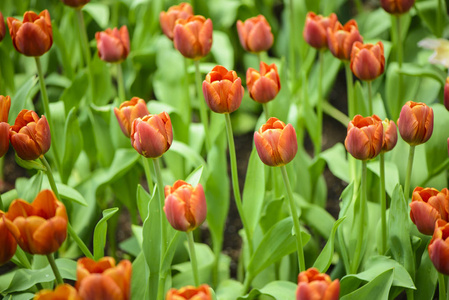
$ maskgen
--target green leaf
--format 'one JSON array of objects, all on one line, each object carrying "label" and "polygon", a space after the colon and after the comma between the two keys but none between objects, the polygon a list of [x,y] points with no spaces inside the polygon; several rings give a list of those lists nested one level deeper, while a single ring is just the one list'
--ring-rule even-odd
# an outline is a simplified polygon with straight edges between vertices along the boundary
[{"label": "green leaf", "polygon": [[426,300],[430,300],[434,299],[435,290],[437,285],[438,273],[435,268],[432,261],[431,261],[427,251],[426,250],[422,256],[421,263],[417,271],[415,280],[416,290],[414,291],[415,299]]},{"label": "green leaf", "polygon": [[148,217],[148,206],[150,202],[151,198],[151,194],[150,196],[147,191],[139,184],[138,183],[137,190],[137,205],[141,219],[144,220]]},{"label": "green leaf", "polygon": [[74,106],[70,111],[67,117],[64,130],[65,145],[64,146],[61,177],[62,182],[67,182],[75,163],[83,148],[83,139],[78,120],[76,113],[76,109]]},{"label": "green leaf", "polygon": [[340,224],[344,221],[346,217],[342,217],[334,223],[330,236],[325,246],[316,260],[313,266],[318,269],[319,269],[321,273],[325,273],[328,269],[331,264],[334,253],[335,234]]},{"label": "green leaf", "polygon": [[415,63],[404,63],[399,73],[402,74],[410,76],[424,77],[428,77],[434,79],[439,82],[442,86],[444,86],[446,79],[446,75],[443,71],[439,69],[434,66],[427,64],[425,66],[421,66]]},{"label": "green leaf", "polygon": [[104,210],[102,219],[98,222],[95,228],[93,240],[94,256],[94,260],[98,260],[104,256],[104,250],[106,241],[107,225],[107,220],[111,218],[117,211],[118,213],[119,208],[115,207],[116,208],[112,208]]},{"label": "green leaf", "polygon": [[201,165],[198,167],[193,171],[189,174],[185,181],[193,186],[199,185],[197,184],[200,183],[202,176],[204,168],[204,167],[205,166]]},{"label": "green leaf", "polygon": [[260,289],[253,289],[248,295],[237,298],[240,300],[249,299],[247,300],[253,299],[257,300],[262,298],[259,296],[264,295],[273,297],[274,299],[291,300],[295,300],[296,296],[297,284],[287,281],[274,281],[269,283]]},{"label": "green leaf", "polygon": [[148,289],[148,276],[149,272],[147,270],[147,265],[145,262],[145,257],[142,251],[136,258],[133,262],[132,266],[132,270],[131,291],[132,299],[140,299],[138,300],[144,299],[146,300],[145,295]]},{"label": "green leaf", "polygon": [[361,299],[368,300],[387,300],[391,286],[393,281],[394,269],[390,269],[385,271],[376,277],[371,281],[365,285],[353,292],[340,298],[342,300],[357,300]]},{"label": "green leaf", "polygon": [[101,28],[106,28],[108,27],[109,17],[109,6],[105,4],[101,3],[89,3],[83,7],[83,10],[87,12],[96,22],[99,26]]},{"label": "green leaf", "polygon": [[216,294],[218,299],[221,300],[232,300],[236,299],[241,295],[243,294],[243,286],[241,282],[235,280],[229,279],[228,280],[220,281],[220,282],[216,290]]},{"label": "green leaf", "polygon": [[14,124],[15,123],[15,119],[21,110],[25,108],[26,102],[30,97],[30,93],[33,88],[37,82],[37,76],[33,76],[25,82],[21,86],[13,97],[11,97],[11,105],[9,113],[8,123],[10,124]]},{"label": "green leaf", "polygon": [[[400,180],[398,168],[396,164],[394,162],[385,160],[385,175],[387,179],[385,182],[385,185],[386,191],[391,198],[392,196],[395,188],[397,184]],[[368,169],[372,171],[374,173],[380,178],[380,170],[379,161],[372,161],[367,164]]]},{"label": "green leaf", "polygon": [[201,156],[200,154],[199,154],[187,145],[181,142],[174,140],[169,150],[177,153],[183,157],[189,162],[191,162],[194,166],[198,166],[201,165],[204,167],[208,166],[207,165],[205,161]]},{"label": "green leaf", "polygon": [[[0,47],[0,74],[1,78],[5,81],[6,88],[9,88],[10,91],[13,92],[15,91],[14,72],[14,61],[10,59],[9,53],[2,47]],[[7,92],[5,88],[2,88],[3,92]],[[13,123],[8,123],[11,124]]]},{"label": "green leaf", "polygon": [[60,61],[62,65],[62,69],[64,70],[65,74],[68,78],[72,79],[74,75],[73,69],[69,57],[65,41],[59,29],[59,26],[56,21],[53,21],[52,24],[53,40],[55,45],[56,50],[60,55]]},{"label": "green leaf", "polygon": [[[170,271],[170,266],[171,268],[172,261],[177,249],[178,244],[181,240],[183,236],[181,232],[180,231],[176,231],[172,238],[164,255],[163,258],[162,273],[165,274],[165,273]],[[201,257],[201,261],[203,258],[203,256],[198,256],[198,254],[197,253],[197,257]]]},{"label": "green leaf", "polygon": [[431,106],[433,110],[434,114],[434,121],[433,132],[431,137],[425,144],[425,150],[427,166],[427,169],[430,175],[431,174],[440,167],[442,163],[446,160],[448,156],[447,139],[449,135],[449,113],[446,109],[442,104],[436,103]]},{"label": "green leaf", "polygon": [[75,107],[79,107],[81,100],[85,95],[88,89],[89,83],[87,74],[84,70],[80,70],[69,87],[62,92],[61,98],[65,105],[66,112],[67,114],[69,109],[71,110]]},{"label": "green leaf", "polygon": [[213,41],[211,51],[214,57],[218,64],[223,66],[228,69],[234,69],[234,49],[231,43],[228,35],[224,32],[213,30]]},{"label": "green leaf", "polygon": [[348,162],[346,158],[346,150],[343,144],[337,143],[332,147],[320,153],[320,157],[324,159],[327,163],[329,168],[334,175],[338,178],[346,182],[349,182],[349,167]]},{"label": "green leaf", "polygon": [[18,193],[18,198],[22,199],[30,203],[35,199],[37,195],[41,190],[43,178],[43,173],[39,171],[38,173],[29,179],[23,178],[18,178],[16,181],[16,186]]}]

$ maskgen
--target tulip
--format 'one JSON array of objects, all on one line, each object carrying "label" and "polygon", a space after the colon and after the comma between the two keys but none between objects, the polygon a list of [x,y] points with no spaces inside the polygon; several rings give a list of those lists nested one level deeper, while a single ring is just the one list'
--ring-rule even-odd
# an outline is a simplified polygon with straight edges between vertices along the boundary
[{"label": "tulip", "polygon": [[324,17],[320,15],[317,15],[313,12],[309,12],[306,17],[306,21],[303,33],[304,40],[311,46],[317,49],[325,49],[328,47],[327,32],[327,28],[334,28],[335,24],[337,21],[337,17],[334,12],[330,14],[329,17]]},{"label": "tulip", "polygon": [[53,36],[50,15],[48,10],[44,10],[38,15],[31,11],[26,11],[23,17],[23,22],[11,17],[6,18],[14,48],[19,52],[27,56],[40,56],[47,52],[51,48],[53,41]]},{"label": "tulip", "polygon": [[9,131],[10,127],[8,123],[8,119],[11,102],[11,98],[8,96],[4,96],[0,95],[0,157],[4,156],[8,150],[9,146]]},{"label": "tulip", "polygon": [[387,152],[393,149],[395,146],[397,142],[398,137],[396,124],[391,120],[386,119],[382,121],[383,129],[383,135],[384,137],[382,149],[383,152]]},{"label": "tulip", "polygon": [[445,108],[449,111],[449,77],[447,77],[446,80],[444,87],[444,104]]},{"label": "tulip", "polygon": [[2,14],[0,10],[0,41],[2,41],[6,34],[6,29],[3,15]]},{"label": "tulip", "polygon": [[275,64],[268,65],[263,62],[260,62],[260,73],[256,70],[252,68],[247,69],[246,80],[247,84],[250,95],[251,98],[257,102],[261,103],[265,103],[274,99],[278,93],[281,87],[280,82],[279,76],[277,68]]},{"label": "tulip", "polygon": [[212,39],[213,25],[211,19],[205,19],[203,16],[197,15],[195,16],[191,16],[186,19],[178,19],[175,24],[174,31],[174,46],[184,57],[194,59],[199,59],[207,55],[210,51],[212,44]]},{"label": "tulip", "polygon": [[356,115],[350,122],[347,129],[347,136],[345,140],[345,146],[347,150],[354,158],[362,160],[368,160],[377,156],[382,149],[384,140],[383,133],[383,127],[382,122],[378,116],[374,115],[371,117],[363,117],[360,115]]},{"label": "tulip", "polygon": [[383,74],[385,65],[384,48],[383,43],[379,41],[378,43],[374,44],[363,44],[360,42],[355,42],[352,49],[351,56],[350,67],[355,76],[362,80],[367,81],[371,81]]},{"label": "tulip", "polygon": [[291,124],[286,124],[276,118],[272,117],[254,133],[254,141],[259,156],[263,163],[269,166],[283,166],[290,162],[295,156],[298,148],[296,134],[295,130]]},{"label": "tulip", "polygon": [[119,124],[122,131],[126,136],[126,137],[130,137],[131,131],[131,126],[133,121],[137,118],[142,118],[150,113],[149,112],[144,100],[137,97],[133,97],[130,101],[126,101],[122,103],[118,109],[114,107],[114,112]]},{"label": "tulip", "polygon": [[320,273],[316,268],[309,268],[308,270],[301,272],[298,276],[298,286],[296,294],[296,300],[335,300],[339,299],[340,283],[338,279],[332,281],[329,275],[324,273]]},{"label": "tulip", "polygon": [[193,286],[187,286],[180,288],[182,289],[177,290],[173,288],[168,291],[166,295],[166,300],[212,300],[212,295],[210,291],[209,286],[205,284],[204,284],[202,285],[201,285],[197,288]]},{"label": "tulip", "polygon": [[35,112],[30,110],[22,110],[19,114],[15,121],[15,123],[10,129],[10,141],[16,152],[19,157],[25,160],[33,160],[38,158],[49,150],[51,142],[50,128],[47,120],[43,114],[40,119]]},{"label": "tulip", "polygon": [[449,41],[445,39],[422,39],[418,44],[418,46],[428,49],[434,50],[434,52],[429,58],[429,62],[433,64],[439,64],[445,67],[445,68],[449,68]]},{"label": "tulip", "polygon": [[436,221],[433,235],[428,247],[429,256],[435,267],[437,271],[445,275],[449,275],[449,263],[448,265],[449,257],[449,224],[444,220],[440,219]]},{"label": "tulip", "polygon": [[22,249],[28,253],[35,254],[47,255],[57,251],[66,238],[67,232],[67,227],[68,219],[65,207],[56,197],[52,191],[48,190],[43,190],[37,196],[31,204],[21,199],[14,200],[10,206],[8,211],[3,218],[9,230],[15,238]]},{"label": "tulip", "polygon": [[416,0],[380,0],[380,3],[382,7],[386,12],[390,14],[399,15],[408,12],[414,4]]},{"label": "tulip", "polygon": [[16,250],[17,244],[17,243],[14,237],[10,232],[7,227],[3,217],[5,214],[4,212],[0,210],[0,245],[2,245],[0,248],[0,266],[9,261],[14,255]]},{"label": "tulip", "polygon": [[433,109],[423,103],[419,103],[411,101],[408,101],[402,108],[400,114],[398,121],[397,120],[400,135],[404,141],[413,146],[421,144],[426,142],[431,137],[433,130],[434,122],[434,118]]},{"label": "tulip", "polygon": [[203,188],[201,184],[199,184],[194,188],[189,184],[181,180],[177,180],[173,186],[165,186],[165,202],[164,211],[170,224],[171,224],[174,229],[181,231],[192,231],[202,224],[206,218],[207,209],[205,196]]},{"label": "tulip", "polygon": [[217,113],[229,113],[233,112],[239,108],[243,96],[244,90],[241,83],[241,79],[237,75],[235,71],[229,71],[222,66],[217,65],[213,68],[211,72],[207,74],[202,86],[204,96],[206,102],[211,110]]},{"label": "tulip", "polygon": [[84,299],[109,299],[126,300],[130,299],[130,290],[132,270],[131,262],[127,260],[122,260],[117,266],[113,257],[103,257],[98,262],[86,257],[78,260],[77,265],[77,281],[75,285],[79,292],[79,295]]},{"label": "tulip", "polygon": [[90,2],[90,0],[60,0],[66,5],[75,8],[80,9],[86,4]]},{"label": "tulip", "polygon": [[50,290],[42,290],[37,293],[34,298],[34,300],[82,300],[77,291],[75,288],[68,284],[63,284],[58,286],[57,286],[55,290],[54,291]]},{"label": "tulip", "polygon": [[160,24],[163,32],[171,41],[174,37],[174,29],[177,19],[183,19],[183,20],[187,19],[191,16],[193,16],[193,10],[192,6],[188,3],[183,2],[178,5],[171,6],[167,12],[162,11],[159,16]]},{"label": "tulip", "polygon": [[271,27],[263,15],[257,15],[259,16],[250,18],[243,22],[239,20],[237,22],[237,29],[239,37],[240,42],[245,51],[255,52],[255,53],[268,50],[272,46],[273,42],[273,35],[271,31]]},{"label": "tulip", "polygon": [[327,27],[327,36],[328,46],[330,51],[333,55],[341,60],[345,60],[346,61],[350,60],[353,44],[356,42],[363,42],[363,39],[359,32],[357,22],[354,20],[350,20],[343,26],[338,20],[333,27]]},{"label": "tulip", "polygon": [[97,42],[98,56],[104,61],[112,63],[120,62],[126,59],[130,51],[130,43],[128,30],[125,24],[119,30],[116,28],[111,29],[109,28],[104,31],[95,33],[95,37]]},{"label": "tulip", "polygon": [[159,157],[169,149],[173,141],[172,123],[168,114],[169,113],[163,112],[157,115],[147,115],[141,118],[135,119],[132,124],[130,137],[133,147],[142,155],[148,158],[155,158]]}]

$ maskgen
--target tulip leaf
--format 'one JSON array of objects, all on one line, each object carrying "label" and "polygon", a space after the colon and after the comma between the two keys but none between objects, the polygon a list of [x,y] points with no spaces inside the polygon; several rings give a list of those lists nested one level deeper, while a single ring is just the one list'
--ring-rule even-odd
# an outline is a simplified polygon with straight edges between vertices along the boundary
[{"label": "tulip leaf", "polygon": [[434,79],[439,82],[441,86],[444,86],[446,80],[446,76],[445,72],[432,65],[430,65],[426,64],[425,66],[421,66],[417,64],[411,63],[404,63],[399,73],[402,74],[410,76],[424,77],[428,77]]},{"label": "tulip leaf", "polygon": [[332,229],[330,236],[325,246],[316,260],[313,266],[318,269],[321,273],[325,273],[328,269],[331,264],[334,253],[335,233],[341,223],[345,220],[346,216],[344,216],[336,221],[333,226]]},{"label": "tulip leaf", "polygon": [[65,139],[63,155],[61,175],[61,179],[63,182],[67,182],[75,163],[83,148],[83,139],[76,113],[76,109],[74,106],[70,111],[67,117],[64,130],[64,139]]},{"label": "tulip leaf", "polygon": [[[357,300],[361,299],[368,300],[387,300],[393,279],[394,273],[394,269],[388,269],[376,277],[365,285],[355,291],[340,298],[342,300]],[[343,285],[343,279],[341,283]]]},{"label": "tulip leaf", "polygon": [[147,269],[148,267],[145,262],[145,258],[143,252],[141,252],[132,263],[132,270],[131,291],[132,299],[150,299],[145,297],[145,293],[148,293],[148,275],[149,273]]},{"label": "tulip leaf", "polygon": [[[6,92],[8,88],[13,94],[15,90],[14,73],[14,61],[10,59],[10,58],[9,54],[5,48],[1,47],[0,48],[0,77],[2,81],[3,79],[6,86],[6,87],[7,88],[3,87],[2,92]],[[8,123],[11,124],[13,123]]]},{"label": "tulip leaf", "polygon": [[201,165],[198,167],[193,171],[189,174],[185,181],[193,186],[195,186],[199,184],[203,175],[204,165]]},{"label": "tulip leaf", "polygon": [[[85,199],[82,194],[73,188],[67,185],[60,183],[56,183],[57,188],[61,197],[61,198],[69,200],[81,205],[87,207],[88,205]],[[48,189],[52,189],[47,179],[42,183],[42,188]]]},{"label": "tulip leaf", "polygon": [[211,51],[214,57],[217,62],[217,64],[221,65],[230,70],[234,68],[234,49],[231,43],[227,34],[221,31],[213,30],[213,41]]},{"label": "tulip leaf", "polygon": [[30,203],[34,200],[37,195],[41,190],[43,178],[43,174],[41,171],[37,171],[39,172],[33,176],[29,179],[23,178],[18,178],[16,181],[16,186],[18,193],[18,198],[22,199]]},{"label": "tulip leaf", "polygon": [[94,260],[98,260],[104,256],[104,250],[106,241],[107,225],[107,220],[109,220],[113,215],[119,211],[119,208],[115,207],[116,208],[112,208],[104,210],[102,219],[98,222],[95,228],[93,241],[94,255]]},{"label": "tulip leaf", "polygon": [[[390,161],[385,161],[385,175],[387,176],[388,180],[385,181],[385,185],[386,191],[390,197],[392,197],[394,190],[396,186],[399,181],[399,173],[397,165],[394,162]],[[380,170],[379,161],[372,161],[367,164],[368,169],[378,176],[379,178],[380,176]]]},{"label": "tulip leaf", "polygon": [[296,294],[297,284],[287,281],[274,281],[269,283],[262,288],[258,289],[252,289],[250,293],[245,296],[243,296],[236,299],[241,300],[255,300],[260,299],[261,295],[271,296],[275,299],[290,300],[296,300]]},{"label": "tulip leaf", "polygon": [[[164,255],[163,258],[162,273],[168,272],[170,269],[173,258],[176,252],[179,241],[181,241],[182,237],[183,237],[182,232],[178,231],[176,231],[172,238]],[[201,255],[201,259],[203,259]]]},{"label": "tulip leaf", "polygon": [[320,157],[326,161],[329,168],[332,173],[338,178],[346,182],[349,182],[349,167],[348,162],[346,158],[346,152],[345,148],[342,143],[337,143],[332,147],[320,153]]},{"label": "tulip leaf", "polygon": [[99,26],[101,28],[106,28],[108,27],[109,17],[109,9],[108,5],[100,3],[89,3],[83,7],[83,10],[87,12],[96,22]]},{"label": "tulip leaf", "polygon": [[433,110],[434,114],[434,121],[433,132],[431,138],[424,144],[426,157],[427,167],[428,173],[431,174],[439,168],[448,158],[448,148],[447,139],[449,135],[449,113],[446,109],[442,104],[437,103],[431,106]]},{"label": "tulip leaf", "polygon": [[141,219],[144,220],[148,217],[148,206],[150,202],[151,198],[151,194],[150,196],[147,191],[139,184],[138,183],[137,192],[137,205]]},{"label": "tulip leaf", "polygon": [[415,294],[415,299],[430,300],[434,299],[434,295],[438,277],[438,273],[435,268],[426,250],[422,256],[421,263],[416,273],[415,283],[416,287]]},{"label": "tulip leaf", "polygon": [[[25,108],[26,106],[27,99],[31,98],[30,97],[30,93],[37,82],[37,77],[33,76],[24,83],[21,86],[17,91],[14,97],[10,97],[12,98],[11,105],[9,113],[8,122],[10,124],[15,124],[15,119],[21,110]],[[27,108],[31,109],[31,107]]]},{"label": "tulip leaf", "polygon": [[89,85],[88,76],[84,70],[80,70],[77,74],[73,81],[72,81],[70,86],[64,90],[61,96],[62,101],[65,103],[66,114],[75,107],[77,107],[80,105],[80,101],[85,95]]},{"label": "tulip leaf", "polygon": [[201,165],[205,167],[207,166],[207,165],[204,159],[195,151],[187,145],[181,142],[174,140],[169,150],[177,153],[186,159],[187,161],[192,162],[192,164],[196,166]]},{"label": "tulip leaf", "polygon": [[21,159],[15,152],[15,159],[17,164],[23,168],[32,170],[33,169],[37,170],[46,171],[46,169],[39,160],[25,160]]},{"label": "tulip leaf", "polygon": [[216,290],[216,292],[218,299],[223,300],[232,300],[236,299],[241,295],[243,294],[243,284],[240,282],[232,279],[229,279],[221,281],[220,282]]}]

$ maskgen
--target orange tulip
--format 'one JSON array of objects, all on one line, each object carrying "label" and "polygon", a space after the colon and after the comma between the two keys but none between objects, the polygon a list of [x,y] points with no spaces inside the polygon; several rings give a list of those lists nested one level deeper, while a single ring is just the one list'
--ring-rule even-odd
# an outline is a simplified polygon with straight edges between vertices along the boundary
[{"label": "orange tulip", "polygon": [[33,160],[43,155],[49,150],[51,142],[51,138],[49,126],[47,119],[43,115],[40,119],[35,112],[30,110],[22,110],[16,119],[14,125],[10,127],[10,141],[16,152],[19,157],[25,160]]},{"label": "orange tulip", "polygon": [[164,211],[170,224],[171,224],[174,229],[187,232],[195,229],[205,221],[207,211],[206,200],[203,188],[201,184],[199,184],[194,188],[189,184],[181,180],[177,180],[173,186],[165,186],[165,202]]},{"label": "orange tulip", "polygon": [[370,81],[375,79],[381,75],[384,71],[385,64],[384,49],[383,43],[379,41],[378,43],[374,44],[363,44],[360,42],[354,42],[351,54],[351,58],[350,67],[355,76],[362,80],[366,81]]},{"label": "orange tulip", "polygon": [[383,135],[384,137],[382,149],[383,152],[387,152],[393,149],[395,146],[397,142],[398,137],[396,124],[391,120],[386,119],[382,121],[383,129]]},{"label": "orange tulip", "polygon": [[358,41],[359,42],[363,42],[363,39],[359,32],[357,22],[354,20],[350,20],[343,26],[338,20],[333,27],[327,27],[327,37],[328,45],[329,49],[334,56],[342,60],[350,61],[353,44]]},{"label": "orange tulip", "polygon": [[2,14],[0,10],[0,41],[2,41],[6,34],[6,29],[3,15]]},{"label": "orange tulip", "polygon": [[247,86],[249,91],[250,97],[257,102],[261,103],[265,103],[270,101],[274,99],[278,93],[281,87],[280,80],[277,68],[275,64],[268,65],[263,62],[260,62],[260,73],[256,70],[252,68],[247,69],[246,78]]},{"label": "orange tulip", "polygon": [[119,30],[116,28],[111,29],[109,28],[104,31],[95,33],[95,37],[97,42],[98,56],[104,61],[112,63],[121,62],[126,59],[130,51],[130,43],[128,30],[125,24]]},{"label": "orange tulip", "polygon": [[162,156],[170,147],[173,141],[172,123],[168,114],[169,113],[163,112],[157,115],[147,115],[142,118],[138,118],[133,121],[131,129],[131,134],[130,136],[133,147],[142,155],[148,158],[156,158]]},{"label": "orange tulip", "polygon": [[306,21],[303,33],[304,40],[311,46],[317,49],[324,49],[328,48],[327,31],[328,28],[334,28],[335,24],[337,21],[337,17],[335,13],[331,13],[328,17],[324,17],[320,15],[317,15],[313,12],[309,12],[306,17]]},{"label": "orange tulip", "polygon": [[291,124],[286,124],[276,118],[272,117],[254,133],[254,140],[257,151],[260,158],[263,163],[269,166],[282,166],[290,162],[296,155],[298,146],[297,143],[297,139],[295,130]]},{"label": "orange tulip", "polygon": [[66,238],[67,232],[67,225],[68,219],[65,207],[56,197],[52,191],[48,190],[43,190],[37,196],[31,204],[21,199],[14,200],[10,206],[8,211],[3,218],[8,228],[17,241],[21,248],[28,253],[46,255],[57,251]]},{"label": "orange tulip", "polygon": [[65,5],[76,8],[80,9],[86,4],[90,2],[90,0],[61,0]]},{"label": "orange tulip", "polygon": [[233,112],[239,108],[243,97],[244,90],[241,83],[241,79],[237,75],[235,71],[229,71],[222,66],[217,65],[213,68],[211,72],[207,74],[202,86],[204,96],[206,102],[211,110],[217,113],[229,113]]},{"label": "orange tulip", "polygon": [[8,123],[8,119],[11,102],[11,98],[9,96],[3,97],[5,96],[0,95],[0,157],[4,156],[8,150],[9,148],[9,131],[10,127]]},{"label": "orange tulip", "polygon": [[174,28],[177,20],[180,19],[184,19],[184,20],[193,15],[193,10],[192,6],[188,3],[183,2],[178,5],[171,6],[167,12],[162,11],[159,16],[161,28],[164,34],[172,41],[174,37]]},{"label": "orange tulip", "polygon": [[391,14],[397,15],[405,13],[409,11],[414,4],[416,0],[380,0],[380,3],[383,9],[387,12]]},{"label": "orange tulip", "polygon": [[184,57],[194,59],[199,59],[207,55],[210,51],[212,44],[212,39],[213,25],[211,20],[199,15],[191,16],[186,19],[178,19],[175,24],[174,31],[174,46]]},{"label": "orange tulip", "polygon": [[127,260],[122,260],[117,266],[113,257],[103,257],[98,262],[86,257],[78,260],[77,265],[77,278],[76,287],[79,291],[79,295],[84,299],[97,300],[107,299],[120,300],[126,300],[130,299],[130,291],[132,270],[132,266],[131,262]]},{"label": "orange tulip", "polygon": [[363,117],[357,114],[349,124],[347,130],[347,136],[345,140],[345,146],[347,150],[354,158],[362,160],[368,160],[377,156],[382,149],[384,140],[383,133],[383,127],[382,122],[378,116],[374,115],[371,117]]},{"label": "orange tulip", "polygon": [[42,290],[35,294],[34,300],[82,300],[82,299],[75,288],[68,284],[64,284],[57,286],[55,290]]},{"label": "orange tulip", "polygon": [[411,101],[409,101],[402,107],[398,122],[397,120],[400,135],[404,141],[411,145],[418,145],[424,143],[429,140],[433,132],[434,120],[434,116],[433,109],[423,103],[419,103]]},{"label": "orange tulip", "polygon": [[3,217],[5,214],[4,212],[0,210],[0,245],[2,245],[0,248],[0,266],[9,261],[14,255],[16,250],[17,244],[17,243],[14,237],[10,232],[7,227]]},{"label": "orange tulip", "polygon": [[449,112],[449,77],[447,77],[446,80],[444,87],[444,105]]},{"label": "orange tulip", "polygon": [[142,118],[150,113],[149,112],[144,100],[137,97],[133,97],[130,101],[126,101],[121,104],[119,108],[114,108],[114,112],[119,124],[122,131],[126,136],[126,137],[130,137],[131,131],[131,126],[133,121],[137,118]]},{"label": "orange tulip", "polygon": [[40,56],[47,52],[51,48],[53,41],[53,36],[50,15],[48,10],[44,10],[38,15],[31,11],[25,12],[22,22],[12,17],[7,17],[7,22],[14,47],[19,52],[27,56]]},{"label": "orange tulip", "polygon": [[182,289],[177,290],[173,288],[168,291],[166,295],[166,300],[212,300],[212,295],[210,291],[209,286],[205,284],[204,284],[202,285],[201,285],[197,288],[193,286],[187,286],[180,288]]},{"label": "orange tulip", "polygon": [[449,263],[448,265],[449,257],[449,224],[444,220],[440,219],[436,221],[433,235],[428,247],[429,256],[435,267],[437,271],[445,275],[449,275]]},{"label": "orange tulip", "polygon": [[320,273],[316,268],[309,268],[308,270],[301,272],[298,276],[298,286],[296,294],[296,300],[335,300],[339,299],[340,283],[338,279],[332,281],[329,275],[324,273]]},{"label": "orange tulip", "polygon": [[253,17],[248,19],[243,22],[239,20],[237,22],[237,29],[239,37],[240,42],[245,51],[255,52],[259,52],[269,50],[273,43],[273,36],[270,25],[263,15],[258,15],[257,17]]}]

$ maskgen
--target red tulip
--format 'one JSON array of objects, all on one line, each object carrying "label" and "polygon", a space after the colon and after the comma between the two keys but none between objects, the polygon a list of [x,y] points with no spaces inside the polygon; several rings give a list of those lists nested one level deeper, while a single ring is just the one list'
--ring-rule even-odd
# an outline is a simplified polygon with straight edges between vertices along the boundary
[{"label": "red tulip", "polygon": [[174,46],[184,57],[194,59],[199,59],[207,55],[210,51],[212,44],[212,39],[213,25],[211,19],[205,19],[203,16],[197,15],[188,17],[188,19],[178,19],[175,24],[174,31]]},{"label": "red tulip", "polygon": [[333,27],[327,27],[327,37],[328,45],[329,49],[334,56],[342,60],[350,60],[353,44],[358,41],[359,42],[363,42],[363,39],[359,32],[357,22],[354,20],[350,20],[343,26],[338,20]]},{"label": "red tulip", "polygon": [[355,76],[362,80],[366,81],[370,81],[375,79],[381,75],[384,71],[385,64],[384,49],[383,43],[379,41],[377,44],[363,44],[360,42],[354,42],[351,54],[351,58],[350,67]]},{"label": "red tulip", "polygon": [[212,300],[212,296],[208,285],[204,284],[197,288],[193,286],[188,286],[180,288],[182,289],[177,290],[173,288],[169,290],[166,296],[166,300]]},{"label": "red tulip", "polygon": [[320,273],[316,268],[310,268],[306,271],[301,272],[298,276],[298,286],[296,294],[296,300],[339,300],[340,284],[338,279],[332,281],[330,276],[324,273]]},{"label": "red tulip", "polygon": [[6,34],[6,29],[3,15],[2,14],[0,10],[0,41],[2,41]]},{"label": "red tulip", "polygon": [[409,101],[402,107],[398,122],[397,120],[400,135],[404,141],[411,145],[418,145],[424,143],[429,140],[433,132],[434,120],[434,116],[433,109],[423,103],[419,103],[411,101]]},{"label": "red tulip", "polygon": [[104,61],[112,63],[120,62],[126,59],[130,51],[130,43],[128,30],[125,24],[119,30],[116,28],[111,29],[109,28],[104,31],[95,33],[95,37],[97,42],[98,56]]},{"label": "red tulip", "polygon": [[409,11],[414,4],[416,0],[380,0],[380,3],[383,9],[387,12],[391,14],[397,15],[405,13]]},{"label": "red tulip", "polygon": [[275,64],[268,65],[263,62],[260,62],[260,73],[256,70],[252,68],[247,69],[246,79],[247,85],[249,92],[251,98],[257,102],[261,103],[265,103],[270,101],[274,99],[278,93],[281,86],[278,72],[277,68]]},{"label": "red tulip", "polygon": [[9,96],[3,97],[5,96],[0,95],[0,157],[4,156],[8,150],[9,148],[9,133],[10,127],[8,123],[8,117],[11,103],[11,99]]},{"label": "red tulip", "polygon": [[9,261],[14,255],[16,251],[17,243],[14,237],[10,232],[7,227],[3,217],[5,214],[4,212],[0,210],[0,245],[2,245],[0,248],[0,266]]},{"label": "red tulip", "polygon": [[144,100],[137,97],[133,97],[130,101],[126,101],[121,104],[119,108],[114,108],[114,112],[119,124],[122,131],[126,136],[126,137],[130,137],[131,131],[131,126],[133,121],[137,118],[142,118],[150,113],[149,112]]},{"label": "red tulip", "polygon": [[334,28],[335,24],[337,21],[337,17],[335,13],[331,13],[328,17],[324,17],[320,15],[317,15],[313,12],[309,12],[306,17],[306,21],[303,33],[304,40],[311,46],[317,49],[325,49],[328,47],[327,32],[327,28]]},{"label": "red tulip", "polygon": [[378,116],[374,115],[371,117],[363,117],[357,114],[349,124],[347,130],[347,136],[345,140],[345,146],[347,150],[354,158],[362,160],[368,160],[377,156],[382,149],[384,140],[383,133],[383,127],[382,122]]},{"label": "red tulip", "polygon": [[444,220],[440,219],[436,221],[433,235],[428,247],[429,256],[435,267],[437,271],[445,275],[449,275],[449,224]]},{"label": "red tulip", "polygon": [[237,29],[239,37],[240,42],[245,51],[256,52],[266,51],[272,46],[273,42],[273,35],[271,31],[271,27],[263,15],[258,15],[257,17],[253,17],[248,19],[243,22],[239,20],[237,22]]},{"label": "red tulip", "polygon": [[445,108],[449,111],[449,77],[447,77],[446,80],[444,87],[444,104]]},{"label": "red tulip", "polygon": [[172,41],[174,37],[174,29],[177,19],[188,19],[188,17],[193,16],[193,10],[192,6],[188,3],[183,2],[178,5],[171,6],[167,12],[162,11],[159,16],[160,23],[163,33]]},{"label": "red tulip", "polygon": [[382,121],[383,129],[383,135],[384,137],[382,149],[383,152],[387,152],[393,149],[395,146],[397,142],[398,137],[396,124],[391,120],[386,119]]},{"label": "red tulip", "polygon": [[35,294],[34,300],[82,300],[82,299],[75,288],[68,284],[64,284],[57,286],[55,290],[42,290]]},{"label": "red tulip", "polygon": [[61,0],[65,5],[76,8],[80,9],[86,4],[90,2],[90,0]]}]

